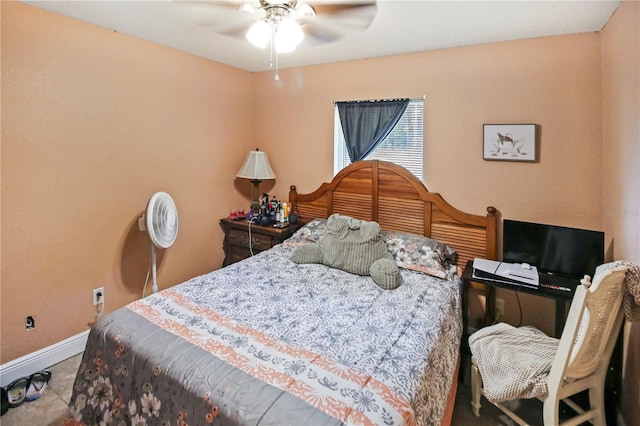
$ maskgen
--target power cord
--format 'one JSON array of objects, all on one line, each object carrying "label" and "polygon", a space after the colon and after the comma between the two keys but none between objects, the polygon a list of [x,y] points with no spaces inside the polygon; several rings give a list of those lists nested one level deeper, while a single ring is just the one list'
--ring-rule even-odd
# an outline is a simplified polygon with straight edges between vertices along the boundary
[{"label": "power cord", "polygon": [[104,312],[105,302],[104,294],[100,291],[96,293],[96,297],[97,301],[96,310],[94,314],[94,319],[90,322],[89,322],[88,326],[91,327],[96,323],[103,313]]},{"label": "power cord", "polygon": [[523,319],[523,315],[521,303],[519,297],[519,291],[518,293],[519,287],[518,290],[515,291],[516,299],[518,304],[519,312],[519,322],[517,326],[515,327],[519,327],[522,325]]},{"label": "power cord", "polygon": [[251,256],[255,255],[254,254],[252,248],[252,244],[251,225],[254,223],[255,217],[252,217],[248,222],[248,230],[249,248]]},{"label": "power cord", "polygon": [[152,254],[150,254],[150,260],[149,265],[146,276],[143,288],[142,297],[143,298],[145,297],[146,289],[150,275],[152,266]]},{"label": "power cord", "polygon": [[144,300],[144,295],[147,291],[147,284],[149,281],[149,275],[151,275],[151,261],[149,261],[149,269],[147,269],[147,278],[144,279],[144,285],[142,288],[142,297]]},{"label": "power cord", "polygon": [[[486,305],[484,319],[484,324],[488,324],[488,319],[491,318],[491,324],[496,324],[499,320],[501,316],[499,313],[494,316],[490,313],[495,312],[495,299],[496,298],[492,297],[494,291],[494,287],[490,285],[489,291],[486,297]],[[521,302],[519,298],[519,291],[521,287],[517,285],[517,287],[514,291],[516,298],[518,306],[519,316],[519,321],[516,327],[520,327],[523,322],[523,314]],[[493,304],[489,303],[493,300]]]}]

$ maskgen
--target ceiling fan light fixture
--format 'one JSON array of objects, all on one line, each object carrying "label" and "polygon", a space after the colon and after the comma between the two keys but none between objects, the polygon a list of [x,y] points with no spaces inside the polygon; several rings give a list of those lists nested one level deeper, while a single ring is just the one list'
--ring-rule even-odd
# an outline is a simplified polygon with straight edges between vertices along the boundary
[{"label": "ceiling fan light fixture", "polygon": [[296,49],[296,45],[292,43],[288,40],[282,34],[276,33],[274,43],[275,49],[277,53],[290,53]]},{"label": "ceiling fan light fixture", "polygon": [[275,30],[274,41],[277,52],[282,53],[293,51],[302,41],[304,37],[304,33],[298,23],[293,19],[289,17],[285,17],[277,25]]},{"label": "ceiling fan light fixture", "polygon": [[247,40],[257,47],[264,49],[268,44],[270,40],[272,31],[271,23],[266,19],[261,19],[253,24],[248,31],[246,35]]}]

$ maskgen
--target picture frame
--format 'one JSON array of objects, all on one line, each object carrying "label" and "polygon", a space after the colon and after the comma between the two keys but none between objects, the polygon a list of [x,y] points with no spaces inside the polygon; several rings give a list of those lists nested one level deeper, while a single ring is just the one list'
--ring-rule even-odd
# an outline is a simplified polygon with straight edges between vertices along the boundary
[{"label": "picture frame", "polygon": [[484,124],[483,129],[483,159],[489,161],[504,161],[537,162],[536,124]]}]

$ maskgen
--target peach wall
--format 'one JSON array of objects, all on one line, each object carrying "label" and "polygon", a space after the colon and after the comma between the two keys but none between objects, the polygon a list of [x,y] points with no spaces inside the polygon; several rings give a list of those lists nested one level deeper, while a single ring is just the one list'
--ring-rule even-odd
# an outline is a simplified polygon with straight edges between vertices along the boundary
[{"label": "peach wall", "polygon": [[[248,184],[234,184],[234,177],[252,143],[253,74],[15,2],[2,2],[2,239],[1,362],[6,362],[84,331],[93,318],[92,289],[104,285],[107,313],[140,297],[149,263],[150,243],[146,234],[138,231],[136,223],[151,195],[161,189],[173,195],[180,213],[180,231],[174,246],[160,256],[159,285],[161,289],[222,265],[222,234],[217,220],[228,214],[228,207],[248,204],[241,190],[250,192]],[[25,316],[35,315],[36,330],[24,331]]]},{"label": "peach wall", "polygon": [[[417,98],[425,94],[425,184],[429,190],[440,193],[457,208],[477,214],[485,214],[487,205],[494,205],[506,218],[596,229],[602,229],[601,117],[602,111],[600,43],[598,34],[591,33],[485,45],[281,70],[280,81],[274,81],[272,71],[256,74],[255,124],[256,135],[269,155],[277,177],[275,192],[285,195],[289,184],[294,183],[302,193],[316,189],[318,182],[331,180],[333,169],[333,100],[344,100],[404,97]],[[540,161],[536,163],[492,162],[482,160],[482,135],[484,123],[537,123],[540,130]],[[529,296],[524,313],[524,321],[551,333],[554,315],[540,315],[539,312],[554,312],[553,301]],[[517,301],[511,292],[505,294],[507,319],[518,321]]]},{"label": "peach wall", "polygon": [[[603,221],[607,236],[612,242],[611,259],[628,259],[640,264],[640,3],[624,1],[602,32],[603,94]],[[622,401],[621,410],[627,425],[640,424],[640,342],[640,324],[627,323],[625,327]]]}]

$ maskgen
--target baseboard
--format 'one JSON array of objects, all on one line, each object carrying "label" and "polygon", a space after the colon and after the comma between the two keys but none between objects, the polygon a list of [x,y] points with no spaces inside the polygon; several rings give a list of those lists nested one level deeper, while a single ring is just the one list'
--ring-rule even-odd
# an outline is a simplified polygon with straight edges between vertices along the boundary
[{"label": "baseboard", "polygon": [[87,330],[57,343],[21,357],[0,366],[0,386],[5,386],[18,378],[27,376],[65,360],[82,352],[85,348],[88,337],[89,331]]}]

